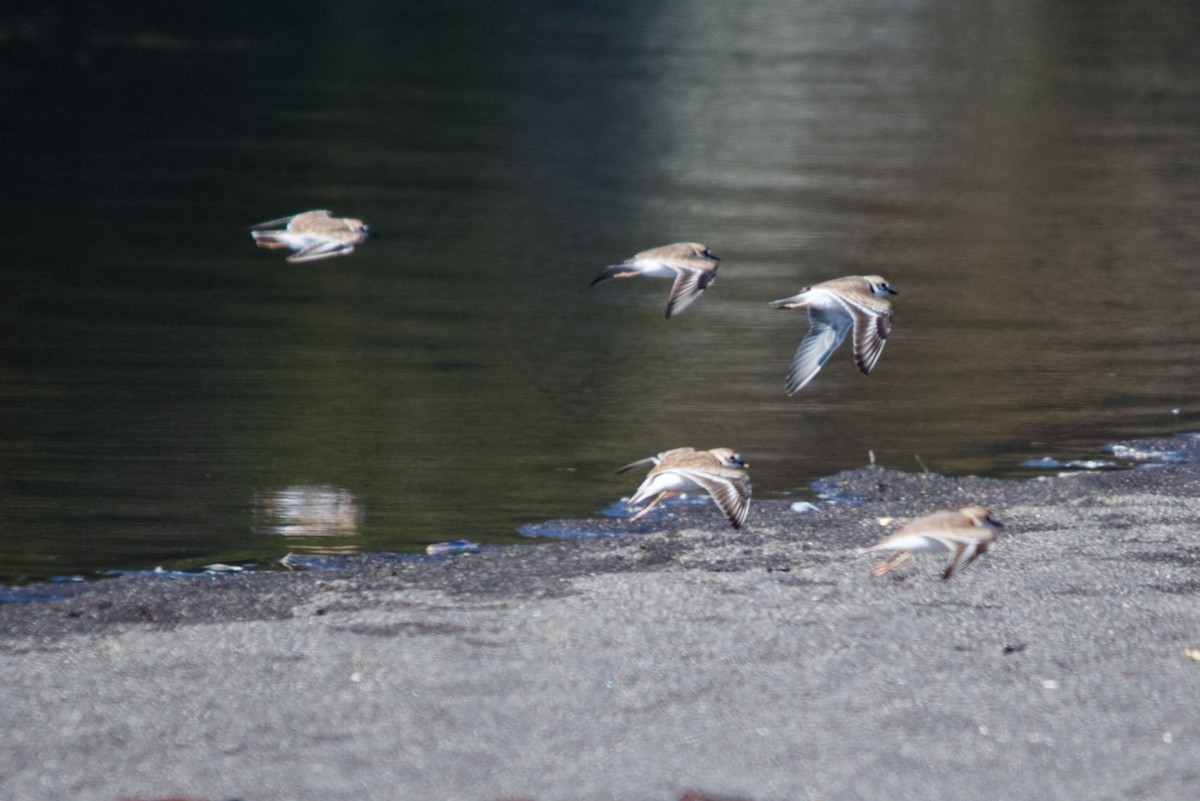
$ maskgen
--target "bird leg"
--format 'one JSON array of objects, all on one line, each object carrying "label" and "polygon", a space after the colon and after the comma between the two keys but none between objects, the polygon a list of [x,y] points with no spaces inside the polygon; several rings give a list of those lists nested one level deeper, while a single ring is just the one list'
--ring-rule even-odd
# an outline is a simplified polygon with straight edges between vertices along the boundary
[{"label": "bird leg", "polygon": [[665,490],[657,495],[651,502],[630,519],[630,522],[635,522],[643,517],[662,501],[668,498],[679,495],[679,493],[671,490]]},{"label": "bird leg", "polygon": [[913,554],[908,551],[899,551],[887,560],[875,566],[872,570],[872,576],[877,577],[881,577],[885,575],[893,569],[911,558]]}]

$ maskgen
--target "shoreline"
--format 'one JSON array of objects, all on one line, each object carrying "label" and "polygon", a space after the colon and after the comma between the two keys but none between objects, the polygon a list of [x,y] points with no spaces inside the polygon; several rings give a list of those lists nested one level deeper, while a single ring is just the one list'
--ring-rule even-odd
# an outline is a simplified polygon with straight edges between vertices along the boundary
[{"label": "shoreline", "polygon": [[[10,710],[9,747],[0,750],[0,796],[26,799],[231,798],[652,799],[675,801],[688,791],[755,801],[803,798],[1191,798],[1200,784],[1200,664],[1187,654],[1200,646],[1200,463],[1200,439],[1180,437],[1136,443],[1146,453],[1170,444],[1180,462],[1019,480],[914,474],[870,466],[827,478],[848,501],[799,515],[784,501],[755,502],[746,526],[735,534],[712,506],[680,505],[661,518],[639,521],[651,533],[574,540],[424,559],[363,555],[332,571],[216,575],[174,580],[138,575],[73,586],[64,600],[0,604],[1,703]],[[919,555],[883,580],[869,576],[874,559],[852,551],[910,518],[970,502],[988,505],[1005,527],[989,553],[949,583],[939,580],[944,558]],[[605,535],[630,529],[626,520],[569,521]]]},{"label": "shoreline", "polygon": [[[444,544],[465,543],[471,547],[436,554],[368,552],[349,555],[289,554],[276,562],[289,561],[296,569],[284,570],[214,564],[213,569],[151,570],[109,570],[88,575],[70,574],[0,583],[0,607],[69,599],[105,582],[148,579],[156,581],[204,581],[224,577],[280,574],[297,576],[312,572],[330,576],[360,571],[367,562],[389,560],[427,564],[441,559],[501,549],[620,537],[636,537],[662,531],[678,531],[687,527],[703,527],[708,524],[703,515],[688,515],[684,503],[707,509],[709,498],[695,495],[690,500],[668,502],[664,508],[672,511],[666,518],[661,512],[640,523],[631,523],[628,516],[606,514],[609,508],[623,505],[620,498],[587,518],[558,518],[523,524],[513,531],[521,542],[480,545],[467,538]],[[1100,458],[1063,461],[1050,456],[1031,460],[1022,466],[1029,475],[988,477],[1001,481],[1042,481],[1074,474],[1117,472],[1188,463],[1200,464],[1200,432],[1184,431],[1171,436],[1117,441],[1101,448],[1126,464]],[[841,475],[877,468],[873,462],[860,468],[853,468],[814,480],[811,485],[824,502],[812,505],[817,511],[841,503],[856,503],[854,496],[839,497],[835,484]],[[763,505],[798,502],[784,499],[755,499],[752,507],[759,510]],[[896,468],[878,468],[899,474],[954,476],[927,471],[919,474]],[[978,479],[973,475],[959,478]]]}]

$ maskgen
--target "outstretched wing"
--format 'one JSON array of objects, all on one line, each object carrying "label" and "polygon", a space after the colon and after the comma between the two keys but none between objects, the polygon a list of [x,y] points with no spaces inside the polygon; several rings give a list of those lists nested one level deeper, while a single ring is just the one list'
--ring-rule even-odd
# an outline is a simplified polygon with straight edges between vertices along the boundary
[{"label": "outstretched wing", "polygon": [[668,319],[684,311],[698,299],[700,295],[712,281],[714,273],[709,271],[681,268],[677,268],[677,274],[666,306],[665,317]]},{"label": "outstretched wing", "polygon": [[336,240],[318,240],[309,244],[287,258],[287,262],[300,263],[314,261],[348,254],[354,251],[355,244]]},{"label": "outstretched wing", "polygon": [[889,309],[871,309],[847,304],[847,308],[853,318],[854,326],[854,355],[856,363],[863,374],[869,374],[878,361],[892,328],[893,312]]},{"label": "outstretched wing", "polygon": [[654,465],[658,463],[659,457],[657,456],[651,456],[635,461],[624,466],[615,471],[615,474],[620,474],[635,468]]},{"label": "outstretched wing", "polygon": [[842,343],[853,326],[852,316],[839,308],[830,309],[808,306],[809,329],[793,356],[787,378],[787,390],[789,395],[796,393],[810,382]]},{"label": "outstretched wing", "polygon": [[747,474],[733,470],[716,472],[690,470],[684,475],[706,490],[713,500],[726,516],[733,527],[738,530],[747,518],[751,494],[751,485]]},{"label": "outstretched wing", "polygon": [[662,452],[636,461],[626,465],[614,472],[617,474],[623,473],[636,467],[654,465],[658,465],[664,458],[669,459],[683,457],[696,452],[692,447],[681,447]]},{"label": "outstretched wing", "polygon": [[952,559],[942,576],[943,580],[949,580],[970,565],[983,551],[976,542],[966,543],[960,542],[955,544]]}]

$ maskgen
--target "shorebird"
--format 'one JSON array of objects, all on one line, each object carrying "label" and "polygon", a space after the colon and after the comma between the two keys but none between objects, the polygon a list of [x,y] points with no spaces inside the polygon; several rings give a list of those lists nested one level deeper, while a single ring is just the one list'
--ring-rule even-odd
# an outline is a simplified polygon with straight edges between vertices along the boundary
[{"label": "shorebird", "polygon": [[793,356],[787,378],[787,392],[791,396],[807,385],[852,331],[854,356],[857,364],[863,374],[869,374],[879,359],[892,327],[892,305],[884,298],[898,293],[879,275],[865,276],[847,276],[826,281],[803,289],[796,295],[771,302],[772,307],[779,309],[807,308],[810,327]]},{"label": "shorebird", "polygon": [[968,566],[989,549],[1001,524],[993,519],[988,509],[978,505],[969,505],[957,511],[939,511],[911,522],[873,545],[858,549],[858,553],[890,550],[898,552],[872,570],[872,576],[880,577],[910,558],[916,552],[951,552],[952,558],[942,576],[943,580],[948,580]]},{"label": "shorebird", "polygon": [[674,282],[665,311],[665,317],[669,319],[689,307],[716,278],[719,258],[710,252],[706,245],[695,243],[681,242],[655,248],[641,252],[620,264],[608,267],[606,271],[592,281],[588,287],[609,279],[641,276],[655,278],[673,278]]},{"label": "shorebird", "polygon": [[740,528],[747,516],[750,501],[751,485],[745,469],[748,465],[731,449],[722,447],[699,452],[692,448],[678,448],[636,461],[619,469],[618,473],[649,464],[653,467],[626,506],[631,509],[649,499],[653,499],[630,520],[635,521],[646,515],[661,501],[684,492],[702,489],[708,493],[735,529]]},{"label": "shorebird", "polygon": [[[296,252],[287,258],[287,262],[300,263],[349,254],[370,235],[370,230],[361,220],[350,218],[333,218],[329,210],[313,210],[257,224],[251,227],[251,234],[258,246],[270,249],[289,248]],[[271,230],[274,226],[286,226]]]}]

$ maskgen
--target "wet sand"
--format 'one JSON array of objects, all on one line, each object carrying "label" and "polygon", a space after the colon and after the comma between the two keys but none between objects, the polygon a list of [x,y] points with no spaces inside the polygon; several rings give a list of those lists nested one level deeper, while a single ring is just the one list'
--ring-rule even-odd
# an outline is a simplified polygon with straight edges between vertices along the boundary
[{"label": "wet sand", "polygon": [[[1200,645],[1200,468],[1191,462],[1030,480],[960,479],[866,467],[831,478],[844,502],[799,515],[785,502],[755,502],[746,528],[733,534],[715,508],[686,506],[638,524],[642,533],[430,559],[357,558],[333,572],[218,576],[178,581],[143,575],[64,589],[62,600],[0,606],[0,703],[6,723],[0,755],[0,799],[49,799],[495,799],[675,801],[688,791],[738,799],[1194,799],[1200,791],[1200,664],[1184,652]],[[1006,526],[991,553],[950,582],[939,580],[943,558],[920,555],[883,580],[868,575],[874,560],[851,549],[914,516],[970,502],[987,504]],[[598,520],[548,524],[612,535],[631,531],[626,521]],[[1181,438],[1167,444],[1194,452],[1197,442]]]}]

